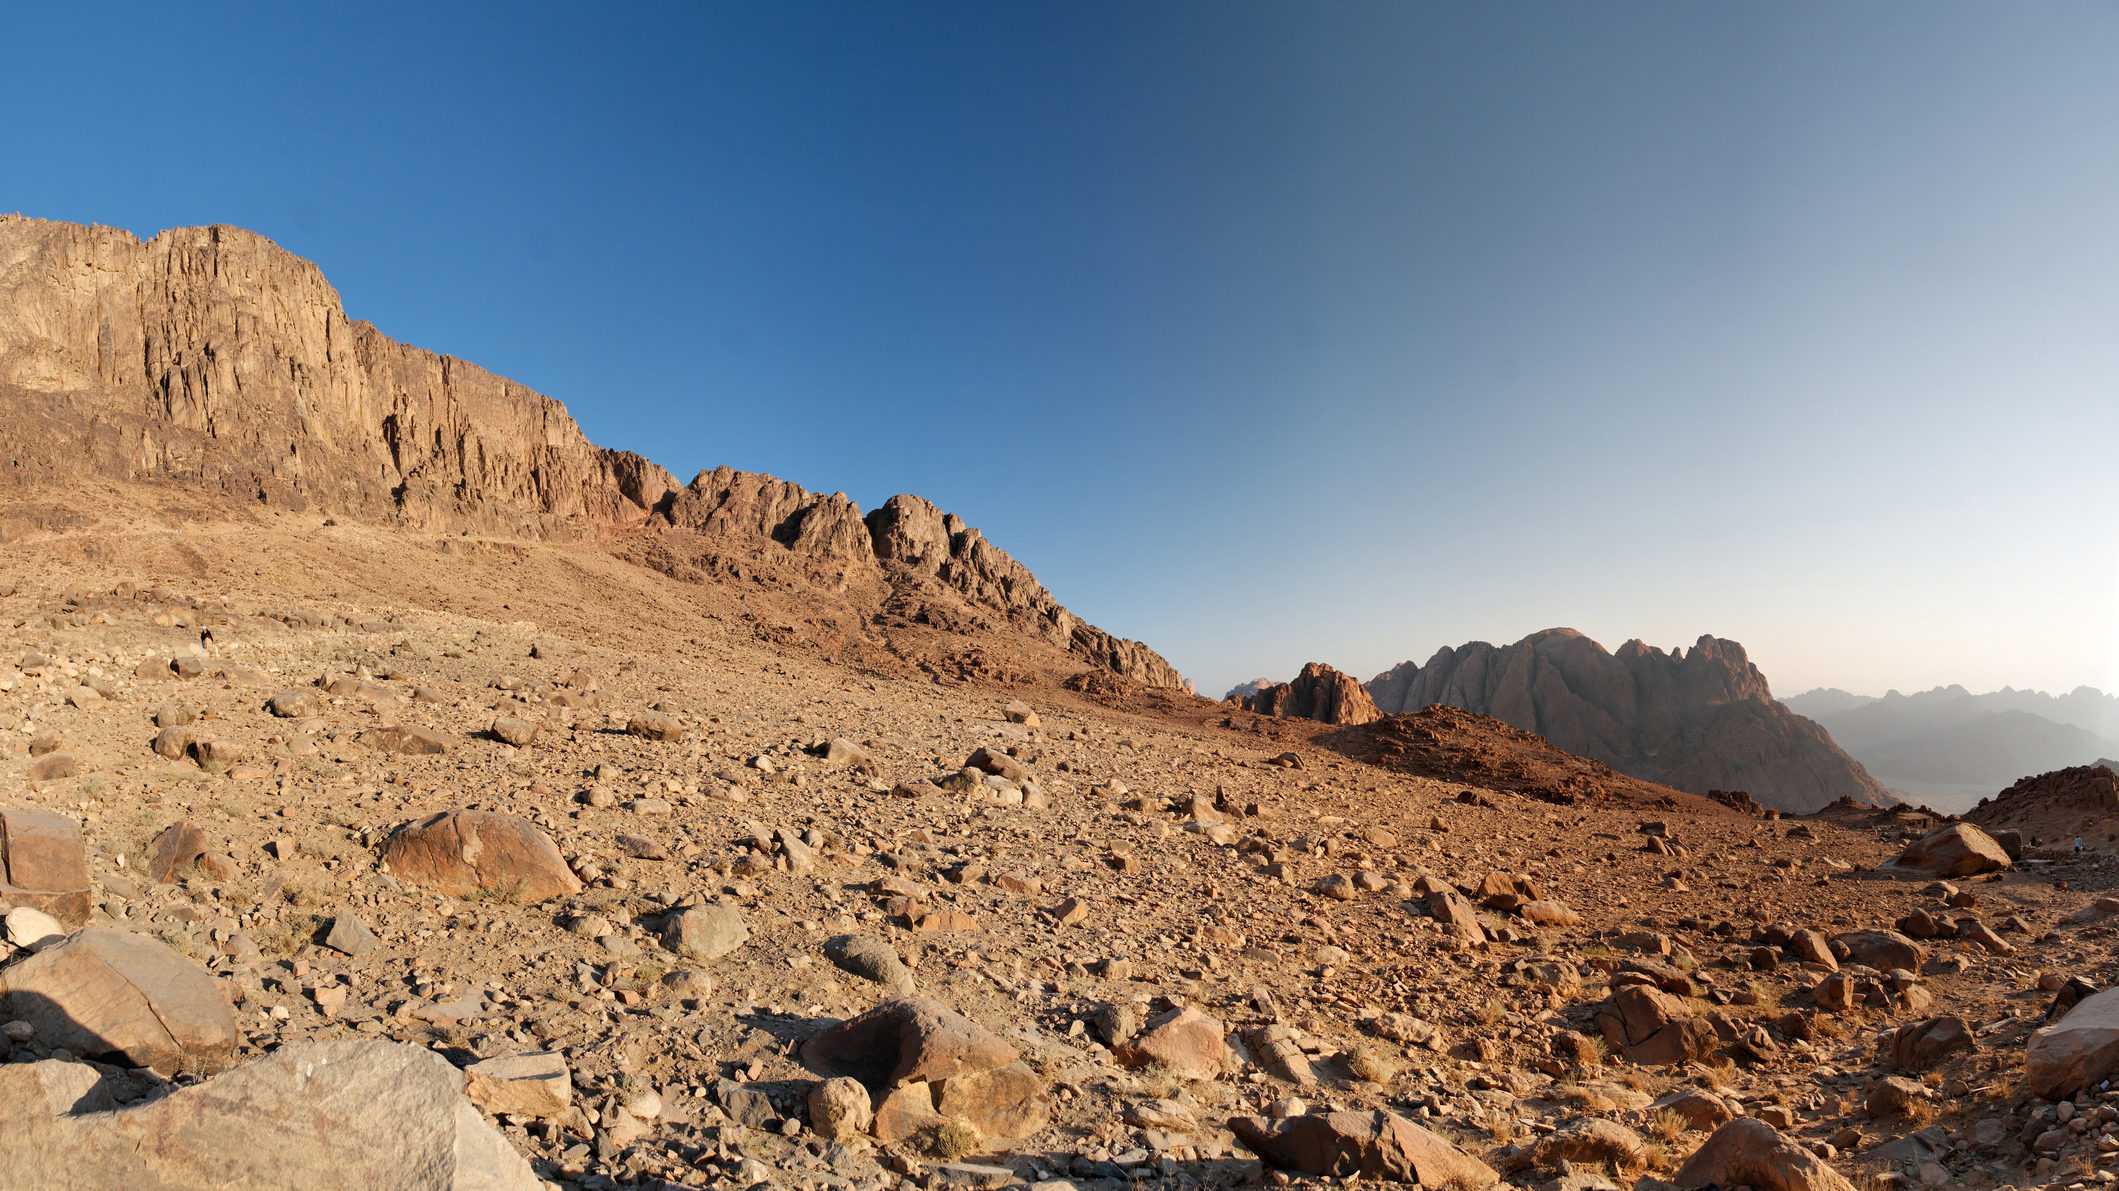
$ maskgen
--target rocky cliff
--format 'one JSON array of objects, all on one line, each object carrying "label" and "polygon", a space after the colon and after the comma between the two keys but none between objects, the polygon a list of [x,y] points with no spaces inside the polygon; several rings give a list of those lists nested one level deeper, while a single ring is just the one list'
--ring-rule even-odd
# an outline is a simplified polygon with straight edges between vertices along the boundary
[{"label": "rocky cliff", "polygon": [[1351,726],[1370,723],[1383,718],[1376,703],[1358,680],[1321,663],[1308,663],[1291,683],[1272,684],[1239,698],[1244,710],[1277,717],[1311,719],[1326,723]]},{"label": "rocky cliff", "polygon": [[670,473],[639,455],[594,446],[560,403],[466,362],[400,343],[348,315],[319,268],[253,233],[227,226],[171,229],[143,242],[124,230],[4,216],[0,224],[0,482],[16,492],[97,480],[181,487],[253,505],[426,530],[614,541],[620,550],[673,573],[770,572],[857,593],[916,622],[968,632],[1005,625],[1152,687],[1183,687],[1184,679],[1151,649],[1080,622],[1024,568],[972,528],[916,496],[896,496],[866,517],[844,494],[823,495],[771,477],[719,468],[681,487]]},{"label": "rocky cliff", "polygon": [[1825,730],[1773,700],[1767,681],[1737,643],[1702,635],[1689,653],[1629,641],[1614,653],[1572,629],[1551,629],[1500,648],[1481,641],[1439,651],[1424,665],[1405,663],[1371,680],[1367,689],[1385,713],[1414,712],[1435,703],[1480,712],[1539,735],[1568,752],[1605,762],[1621,772],[1695,793],[1744,790],[1766,806],[1799,813],[1815,810],[1843,796],[1882,806],[1894,801],[1884,787],[1835,745]]}]

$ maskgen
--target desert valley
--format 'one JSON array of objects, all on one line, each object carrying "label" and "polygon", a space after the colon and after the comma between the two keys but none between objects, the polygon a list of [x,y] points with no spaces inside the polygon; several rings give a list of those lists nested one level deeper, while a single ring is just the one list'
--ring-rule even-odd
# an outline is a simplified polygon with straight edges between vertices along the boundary
[{"label": "desert valley", "polygon": [[1218,702],[1198,695],[1152,647],[1086,625],[978,529],[912,495],[874,509],[725,467],[683,483],[644,459],[592,446],[558,403],[459,360],[404,346],[346,315],[318,268],[234,227],[175,229],[145,241],[108,228],[0,218],[0,910],[0,1187],[1029,1188],[1057,1191],[1395,1181],[1458,1189],[2102,1187],[2119,1151],[2114,834],[2119,785],[2108,767],[2027,775],[1959,819],[1900,802],[1820,726],[1776,701],[1739,644],[1710,637],[1673,653],[1554,630],[1502,648],[1476,643],[1362,682],[1322,664]]}]

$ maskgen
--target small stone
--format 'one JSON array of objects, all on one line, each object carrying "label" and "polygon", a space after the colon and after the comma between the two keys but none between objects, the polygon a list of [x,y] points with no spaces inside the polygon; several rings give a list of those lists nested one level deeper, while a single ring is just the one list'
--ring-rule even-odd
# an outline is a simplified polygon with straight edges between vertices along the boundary
[{"label": "small stone", "polygon": [[336,916],[324,941],[326,945],[346,955],[355,956],[366,954],[376,943],[375,937],[360,917],[349,911]]}]

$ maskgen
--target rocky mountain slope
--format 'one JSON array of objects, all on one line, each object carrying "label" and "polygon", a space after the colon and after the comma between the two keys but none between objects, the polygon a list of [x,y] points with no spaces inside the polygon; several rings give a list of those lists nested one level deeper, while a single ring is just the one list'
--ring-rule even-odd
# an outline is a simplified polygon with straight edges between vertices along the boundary
[{"label": "rocky mountain slope", "polygon": [[878,619],[965,633],[1002,630],[1029,635],[1081,661],[1153,687],[1183,688],[1184,678],[1145,645],[1106,633],[1073,617],[1026,569],[959,519],[914,496],[896,496],[866,517],[842,494],[826,496],[774,478],[719,468],[683,484],[644,457],[592,445],[558,402],[463,361],[399,343],[349,316],[319,269],[258,235],[228,226],[171,229],[143,242],[123,230],[0,216],[0,457],[7,469],[0,495],[0,536],[79,523],[95,514],[82,485],[118,484],[155,509],[210,495],[209,512],[288,513],[438,532],[593,541],[672,574],[817,590],[837,599],[840,634],[875,640]]},{"label": "rocky mountain slope", "polygon": [[1894,691],[1876,699],[1828,689],[1808,692],[1782,700],[1793,710],[1818,722],[1881,783],[1940,809],[1959,811],[2024,775],[2084,764],[2119,749],[2110,733],[2119,718],[2119,700],[2085,687],[2058,698],[2033,691],[2004,690],[1978,696],[1958,685],[1904,695]]},{"label": "rocky mountain slope", "polygon": [[[1454,707],[1352,727],[978,677],[955,685],[846,665],[753,633],[738,593],[557,542],[503,542],[456,550],[401,529],[232,524],[176,534],[95,528],[0,546],[0,1059],[0,1153],[0,1188],[123,1184],[313,1186],[322,1178],[431,1187],[813,1187],[817,1191],[1200,1190],[1345,1176],[1467,1188],[2070,1186],[2112,1150],[2110,995],[2068,980],[2115,964],[2110,858],[2031,848],[2035,872],[1916,839],[1927,819],[1840,807],[1797,823],[1644,786]],[[1882,865],[1902,850],[1970,866],[1906,881]]]},{"label": "rocky mountain slope", "polygon": [[2119,774],[2109,762],[2094,765],[2076,766],[2024,777],[1992,797],[1982,799],[1965,818],[1989,830],[2011,829],[2019,832],[2025,839],[2057,848],[2072,848],[2073,840],[2082,839],[2086,847],[2104,850],[2119,845]]},{"label": "rocky mountain slope", "polygon": [[1424,665],[1407,662],[1371,680],[1367,687],[1384,713],[1401,713],[1441,704],[1486,714],[1541,736],[1567,752],[1604,762],[1625,774],[1703,795],[1712,790],[1744,791],[1766,806],[1796,812],[1815,810],[1844,796],[1876,805],[1894,801],[1884,787],[1835,745],[1824,729],[1775,702],[1765,679],[1737,643],[1702,635],[1691,650],[1661,651],[1634,639],[1613,653],[1571,629],[1550,629],[1500,648],[1481,641],[1439,651]]}]

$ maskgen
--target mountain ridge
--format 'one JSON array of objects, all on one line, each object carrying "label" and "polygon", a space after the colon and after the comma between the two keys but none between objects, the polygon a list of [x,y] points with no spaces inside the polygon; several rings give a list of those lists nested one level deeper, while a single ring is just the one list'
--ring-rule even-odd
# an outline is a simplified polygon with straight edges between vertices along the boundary
[{"label": "mountain ridge", "polygon": [[1824,728],[1775,702],[1766,679],[1738,643],[1703,634],[1690,650],[1665,652],[1634,638],[1613,652],[1572,628],[1542,630],[1505,647],[1479,641],[1439,650],[1423,665],[1408,661],[1373,678],[1367,686],[1383,713],[1409,713],[1437,703],[1483,714],[1544,737],[1562,750],[1605,763],[1624,774],[1699,794],[1714,790],[1743,790],[1766,806],[1803,813],[1845,797],[1882,806],[1894,801],[1886,789],[1834,743]]},{"label": "mountain ridge", "polygon": [[782,582],[855,597],[847,620],[884,618],[962,633],[1005,627],[1150,687],[1187,689],[1186,680],[1155,651],[1075,618],[1023,566],[957,517],[907,494],[865,514],[842,493],[824,495],[772,477],[725,468],[702,471],[687,485],[645,457],[592,444],[560,402],[464,360],[401,343],[349,315],[320,268],[255,233],[227,225],[168,229],[144,241],[125,230],[0,215],[0,395],[14,415],[0,423],[0,462],[19,505],[0,509],[0,539],[81,519],[80,512],[27,498],[92,482],[207,494],[238,510],[303,514],[437,532],[588,541],[680,577]]}]

